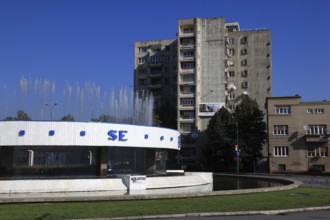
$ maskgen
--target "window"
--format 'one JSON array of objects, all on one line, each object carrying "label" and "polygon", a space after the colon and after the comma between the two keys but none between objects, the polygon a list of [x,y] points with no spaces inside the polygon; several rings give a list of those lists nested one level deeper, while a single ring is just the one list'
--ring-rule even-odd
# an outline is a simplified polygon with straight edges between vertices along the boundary
[{"label": "window", "polygon": [[194,69],[195,65],[194,63],[183,63],[182,62],[181,67],[183,70],[190,69]]},{"label": "window", "polygon": [[312,108],[308,108],[307,110],[307,114],[313,114],[313,112],[314,112]]},{"label": "window", "polygon": [[138,49],[139,53],[143,53],[147,52],[147,47],[139,47]]},{"label": "window", "polygon": [[278,166],[279,172],[286,172],[286,164],[279,164]]},{"label": "window", "polygon": [[153,53],[157,53],[161,51],[161,48],[152,48],[151,51]]},{"label": "window", "polygon": [[247,48],[246,50],[245,48],[241,50],[241,55],[246,55],[247,53]]},{"label": "window", "polygon": [[142,64],[146,63],[146,58],[138,58],[138,64]]},{"label": "window", "polygon": [[242,83],[242,87],[244,88],[248,88],[248,82],[246,81]]},{"label": "window", "polygon": [[324,109],[322,108],[316,108],[315,111],[316,114],[324,114]]},{"label": "window", "polygon": [[229,93],[228,96],[229,101],[230,100],[234,100],[235,98],[235,93]]},{"label": "window", "polygon": [[180,98],[180,102],[182,106],[193,106],[195,102],[194,103],[194,99],[190,98],[182,98],[181,100]]},{"label": "window", "polygon": [[306,134],[311,135],[325,135],[327,131],[326,132],[327,128],[326,130],[326,125],[308,125],[307,127],[309,128],[306,130]]},{"label": "window", "polygon": [[234,43],[234,38],[229,38],[229,40],[228,40],[230,45],[233,45]]},{"label": "window", "polygon": [[138,79],[138,85],[146,85],[146,79]]},{"label": "window", "polygon": [[246,37],[242,37],[240,42],[242,43],[240,44],[246,44],[247,42],[247,37],[245,36]]},{"label": "window", "polygon": [[289,147],[283,146],[275,146],[274,149],[273,155],[276,157],[287,157],[289,154]]},{"label": "window", "polygon": [[190,94],[194,93],[194,87],[190,86],[182,86],[180,89],[182,94]]},{"label": "window", "polygon": [[158,55],[153,56],[149,57],[149,62],[152,63],[158,63],[162,62],[162,56]]},{"label": "window", "polygon": [[275,113],[278,114],[291,114],[291,107],[289,106],[278,106],[280,107],[275,107]]},{"label": "window", "polygon": [[312,113],[319,114],[324,114],[325,111],[324,108],[318,108],[312,109],[314,108],[308,108],[307,110],[307,114],[314,114]]},{"label": "window", "polygon": [[183,113],[182,111],[181,117],[184,119],[191,119],[195,118],[195,112],[193,111],[184,111]]},{"label": "window", "polygon": [[321,171],[321,172],[325,172],[325,165],[322,165],[316,164],[312,166],[314,167],[312,168],[315,168]]},{"label": "window", "polygon": [[273,128],[273,135],[288,135],[288,125],[274,125]]},{"label": "window", "polygon": [[247,66],[247,60],[242,60],[241,63],[242,66]]},{"label": "window", "polygon": [[227,66],[234,66],[234,61],[232,60],[227,60],[226,62]]},{"label": "window", "polygon": [[192,50],[186,50],[182,51],[182,57],[187,58],[188,58],[194,57],[194,51]]},{"label": "window", "polygon": [[320,156],[323,157],[327,157],[328,155],[328,147],[324,146],[326,147],[320,147]]},{"label": "window", "polygon": [[139,71],[139,75],[145,75],[146,73],[146,69],[142,68],[139,68],[138,73]]},{"label": "window", "polygon": [[227,56],[233,56],[235,51],[234,49],[228,49],[226,50]]},{"label": "window", "polygon": [[308,147],[307,156],[310,157],[315,157],[316,155],[316,148],[314,147]]},{"label": "window", "polygon": [[184,28],[183,29],[183,33],[186,34],[193,33],[194,30],[193,27],[186,27]]},{"label": "window", "polygon": [[182,45],[185,46],[193,45],[194,43],[194,39],[183,39],[182,41]]},{"label": "window", "polygon": [[249,71],[246,70],[242,71],[242,75],[241,73],[242,77],[247,77],[248,76],[248,72]]},{"label": "window", "polygon": [[231,110],[235,110],[235,105],[228,105],[228,108]]},{"label": "window", "polygon": [[227,77],[235,77],[235,72],[233,71],[228,71],[227,73]]},{"label": "window", "polygon": [[196,77],[192,74],[188,74],[190,75],[183,75],[182,77],[182,81],[185,82],[193,82],[194,81],[194,77]]},{"label": "window", "polygon": [[326,146],[322,147],[308,147],[307,152],[307,156],[310,157],[319,157],[317,156],[323,157],[327,157],[328,155],[328,147]]}]

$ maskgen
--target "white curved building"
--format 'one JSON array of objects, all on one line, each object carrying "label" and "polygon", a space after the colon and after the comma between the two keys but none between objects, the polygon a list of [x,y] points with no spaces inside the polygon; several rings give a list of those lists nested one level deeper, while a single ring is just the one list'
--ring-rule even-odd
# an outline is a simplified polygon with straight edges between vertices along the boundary
[{"label": "white curved building", "polygon": [[178,131],[165,128],[122,124],[84,122],[44,121],[2,121],[0,124],[0,172],[2,176],[64,175],[80,175],[105,176],[110,173],[117,174],[127,173],[132,174],[143,174],[154,173],[158,170],[166,169],[167,150],[180,150],[180,134]]}]

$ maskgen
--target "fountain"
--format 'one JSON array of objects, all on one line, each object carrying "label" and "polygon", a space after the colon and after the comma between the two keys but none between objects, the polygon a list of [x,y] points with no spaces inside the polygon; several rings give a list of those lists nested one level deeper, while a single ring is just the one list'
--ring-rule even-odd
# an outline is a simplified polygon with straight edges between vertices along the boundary
[{"label": "fountain", "polygon": [[[9,92],[7,86],[3,85],[0,94],[0,119],[3,119],[14,114],[19,110],[23,110],[34,120],[59,120],[64,116],[69,114],[73,116],[76,121],[89,121],[103,115],[109,116],[111,122],[118,123],[145,125],[152,125],[153,95],[145,94],[140,95],[144,98],[141,98],[131,90],[129,91],[125,88],[121,88],[117,95],[113,88],[109,91],[102,90],[100,86],[94,83],[86,82],[82,85],[77,83],[75,86],[67,82],[63,88],[61,93],[57,92],[55,81],[27,78],[22,75],[17,88]],[[56,109],[53,105],[57,102]],[[53,114],[54,118],[49,116]]]}]

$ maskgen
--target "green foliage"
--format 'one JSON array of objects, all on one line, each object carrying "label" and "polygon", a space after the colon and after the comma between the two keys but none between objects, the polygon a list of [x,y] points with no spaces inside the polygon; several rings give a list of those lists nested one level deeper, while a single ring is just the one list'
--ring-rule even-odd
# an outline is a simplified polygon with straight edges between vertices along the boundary
[{"label": "green foliage", "polygon": [[22,110],[18,110],[16,116],[17,117],[13,117],[9,116],[5,118],[4,117],[4,121],[28,121],[32,120],[26,112]]},{"label": "green foliage", "polygon": [[109,115],[104,114],[102,115],[101,115],[97,118],[92,118],[91,121],[94,122],[114,122],[114,118]]},{"label": "green foliage", "polygon": [[238,142],[241,163],[246,171],[253,171],[253,167],[262,157],[262,145],[266,139],[266,125],[264,121],[264,114],[258,107],[256,101],[245,96],[241,103],[236,108],[235,112],[232,115],[226,108],[222,108],[211,118],[206,132],[209,139],[209,143],[205,153],[210,164],[209,165],[212,171],[233,171],[236,162],[235,159],[235,146]]},{"label": "green foliage", "polygon": [[61,118],[61,121],[74,121],[74,117],[70,114],[66,115]]},{"label": "green foliage", "polygon": [[154,125],[164,127],[175,129],[177,128],[176,118],[177,116],[177,112],[175,107],[171,105],[172,104],[168,101],[165,101],[160,107],[155,110],[154,117]]},{"label": "green foliage", "polygon": [[205,152],[207,158],[209,168],[213,171],[228,171],[233,165],[234,152],[235,136],[235,123],[233,118],[229,111],[225,108],[221,108],[211,119],[207,128],[206,133],[209,139],[209,142]]},{"label": "green foliage", "polygon": [[235,111],[234,116],[238,122],[239,148],[241,152],[241,161],[246,171],[253,171],[254,166],[262,157],[262,146],[265,141],[267,136],[266,131],[266,123],[263,121],[264,117],[264,113],[260,110],[256,101],[249,98],[250,97],[245,97],[242,101],[240,105],[237,106]]}]

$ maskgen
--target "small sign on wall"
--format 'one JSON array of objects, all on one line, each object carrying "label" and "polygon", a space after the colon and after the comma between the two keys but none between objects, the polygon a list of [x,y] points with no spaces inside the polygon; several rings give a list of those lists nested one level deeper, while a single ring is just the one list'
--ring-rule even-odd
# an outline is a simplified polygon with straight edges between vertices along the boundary
[{"label": "small sign on wall", "polygon": [[135,192],[145,192],[146,188],[146,176],[144,175],[138,175],[134,176],[130,176],[129,179],[129,189],[131,195],[131,193],[135,194]]}]

